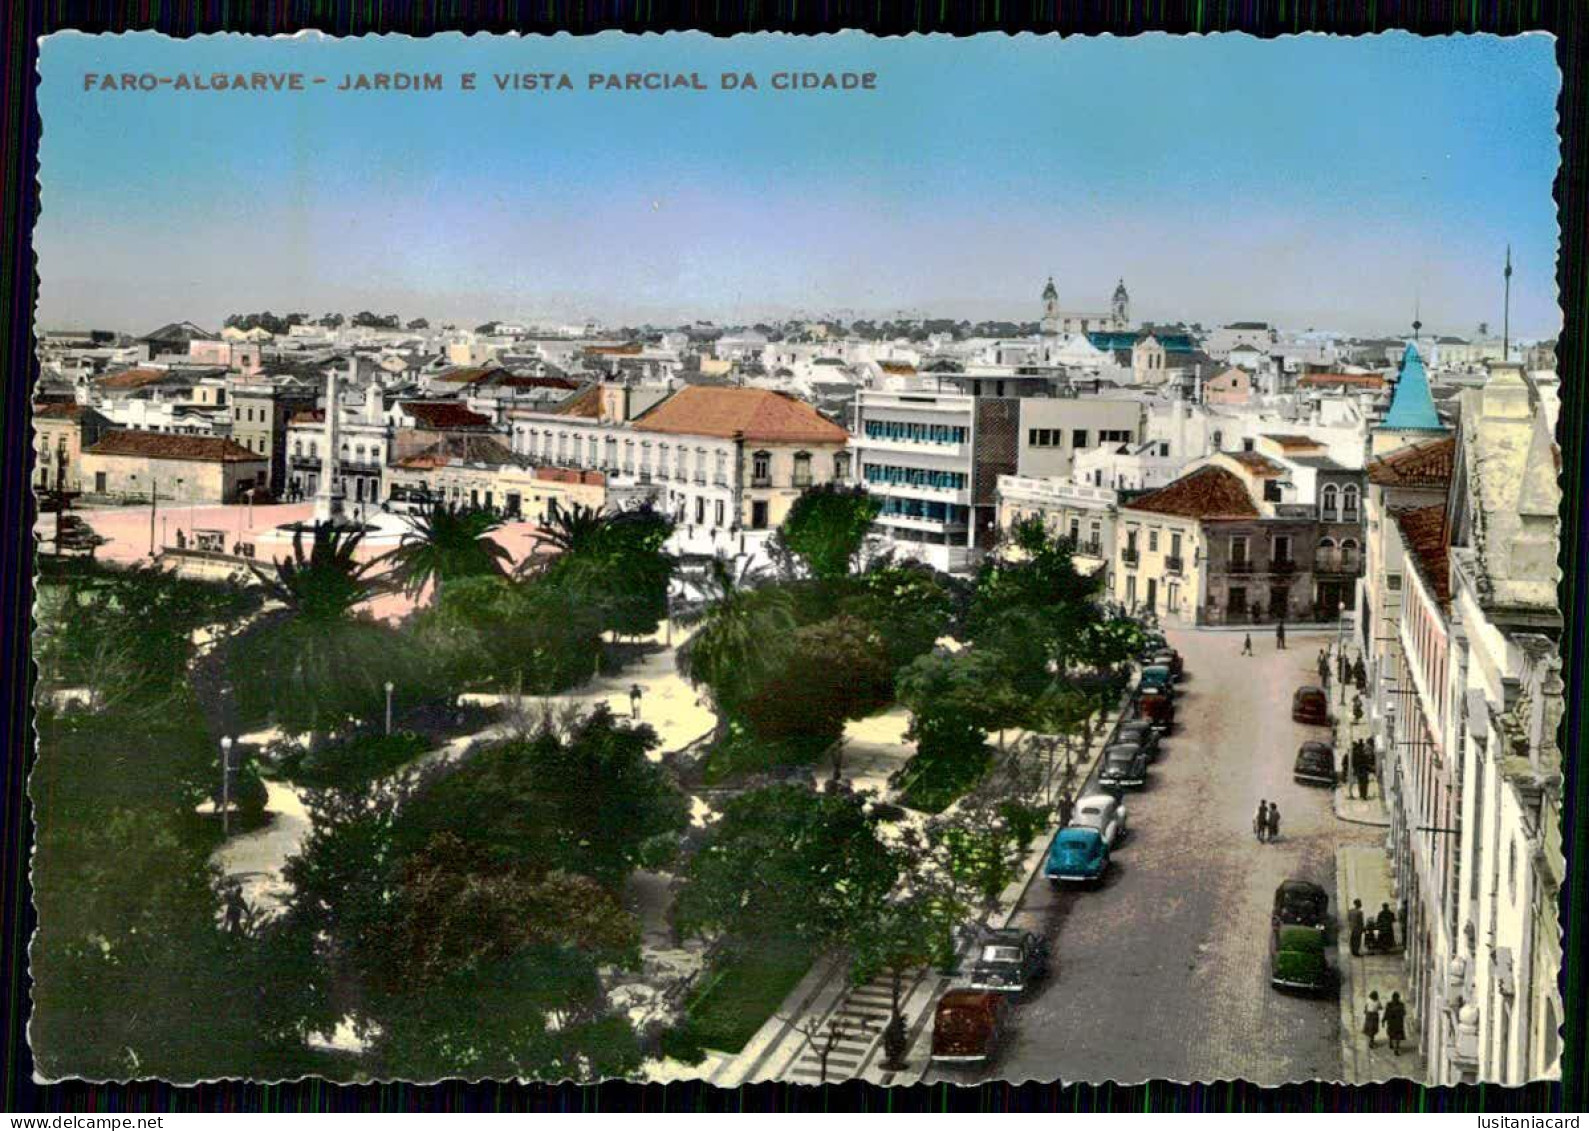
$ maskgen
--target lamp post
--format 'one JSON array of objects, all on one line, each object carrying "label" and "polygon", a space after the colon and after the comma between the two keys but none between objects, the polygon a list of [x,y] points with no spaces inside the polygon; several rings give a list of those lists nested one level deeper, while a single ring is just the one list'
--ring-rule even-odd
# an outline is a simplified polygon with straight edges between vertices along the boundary
[{"label": "lamp post", "polygon": [[221,807],[223,827],[223,836],[229,836],[230,785],[231,765],[231,753],[234,741],[231,736],[223,736],[220,741],[222,756],[221,760],[222,776]]},{"label": "lamp post", "polygon": [[393,697],[394,687],[393,681],[387,680],[384,685],[386,697],[385,702],[385,735],[390,736],[392,729]]},{"label": "lamp post", "polygon": [[[1344,615],[1346,608],[1344,601],[1338,603],[1337,657],[1338,666],[1344,662]],[[1344,708],[1346,679],[1338,679],[1341,688],[1340,703]]]}]

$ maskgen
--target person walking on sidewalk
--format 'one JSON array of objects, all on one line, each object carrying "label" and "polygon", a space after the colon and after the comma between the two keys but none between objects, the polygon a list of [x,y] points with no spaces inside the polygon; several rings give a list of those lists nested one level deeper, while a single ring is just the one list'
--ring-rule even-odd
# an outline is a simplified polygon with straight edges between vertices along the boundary
[{"label": "person walking on sidewalk", "polygon": [[1401,1046],[1405,1039],[1406,1006],[1400,998],[1399,992],[1392,992],[1390,1003],[1386,1004],[1384,1011],[1384,1020],[1387,1042],[1394,1055],[1400,1056]]},{"label": "person walking on sidewalk", "polygon": [[1243,646],[1240,654],[1250,656],[1254,654],[1252,644],[1251,635],[1249,631],[1245,636]]},{"label": "person walking on sidewalk", "polygon": [[1395,915],[1387,903],[1382,903],[1381,909],[1376,916],[1376,928],[1381,949],[1389,950],[1395,948],[1395,935],[1394,931]]},{"label": "person walking on sidewalk", "polygon": [[1347,915],[1350,949],[1350,953],[1354,956],[1361,956],[1363,938],[1365,931],[1365,918],[1360,899],[1354,899],[1352,907]]},{"label": "person walking on sidewalk", "polygon": [[1285,625],[1283,619],[1276,623],[1276,644],[1277,650],[1286,650],[1286,642]]},{"label": "person walking on sidewalk", "polygon": [[1369,792],[1369,782],[1370,772],[1367,758],[1364,752],[1359,749],[1354,760],[1354,771],[1360,799],[1367,800]]},{"label": "person walking on sidewalk", "polygon": [[1325,649],[1321,649],[1318,656],[1317,667],[1319,674],[1321,685],[1328,691],[1330,679],[1330,667]]},{"label": "person walking on sidewalk", "polygon": [[643,689],[639,683],[633,683],[629,691],[629,695],[631,703],[631,718],[637,720],[641,718],[641,702],[643,694]]},{"label": "person walking on sidewalk", "polygon": [[1253,822],[1254,833],[1257,840],[1261,843],[1267,839],[1269,824],[1269,803],[1265,800],[1261,800],[1259,808]]},{"label": "person walking on sidewalk", "polygon": [[1280,833],[1280,816],[1277,804],[1271,803],[1268,811],[1266,839],[1270,842],[1278,841]]},{"label": "person walking on sidewalk", "polygon": [[1376,1047],[1376,1042],[1380,1027],[1381,1011],[1379,996],[1377,991],[1369,993],[1364,1015],[1363,1032],[1368,1038],[1368,1046],[1371,1050]]}]

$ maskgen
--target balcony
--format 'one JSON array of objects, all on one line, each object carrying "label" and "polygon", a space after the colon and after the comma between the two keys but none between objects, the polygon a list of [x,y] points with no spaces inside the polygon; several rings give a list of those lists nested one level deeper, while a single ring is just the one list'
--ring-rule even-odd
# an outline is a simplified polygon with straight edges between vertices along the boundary
[{"label": "balcony", "polygon": [[1253,572],[1253,562],[1249,559],[1232,559],[1227,564],[1227,572],[1234,574],[1248,574]]},{"label": "balcony", "polygon": [[1101,541],[1095,540],[1077,543],[1074,548],[1074,554],[1078,556],[1097,558],[1103,557]]},{"label": "balcony", "polygon": [[770,475],[752,475],[749,482],[750,487],[755,488],[771,488],[772,482]]},{"label": "balcony", "polygon": [[1138,565],[1140,560],[1140,555],[1137,549],[1128,547],[1122,551],[1122,560],[1125,565],[1129,567],[1134,567]]},{"label": "balcony", "polygon": [[1314,558],[1314,572],[1321,573],[1357,575],[1361,559],[1358,554],[1346,555],[1321,550]]},{"label": "balcony", "polygon": [[808,473],[804,475],[797,474],[793,479],[792,484],[794,488],[799,489],[809,488],[812,484],[812,476]]},{"label": "balcony", "polygon": [[1166,571],[1179,574],[1183,572],[1184,568],[1184,560],[1182,556],[1171,555],[1164,558],[1164,566]]},{"label": "balcony", "polygon": [[1298,565],[1294,559],[1288,558],[1282,559],[1272,559],[1270,565],[1270,572],[1277,574],[1290,574],[1296,572]]}]

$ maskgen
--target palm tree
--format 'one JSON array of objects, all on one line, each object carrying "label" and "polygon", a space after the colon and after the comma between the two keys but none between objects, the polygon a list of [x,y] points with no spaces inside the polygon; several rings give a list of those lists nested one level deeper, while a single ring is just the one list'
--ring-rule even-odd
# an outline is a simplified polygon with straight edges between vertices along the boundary
[{"label": "palm tree", "polygon": [[356,554],[363,532],[340,530],[329,524],[315,524],[309,551],[305,552],[302,530],[294,535],[291,558],[274,560],[271,569],[249,565],[266,590],[282,607],[256,622],[236,644],[229,658],[232,680],[242,704],[255,706],[289,730],[308,731],[313,747],[326,729],[350,717],[375,708],[380,703],[385,681],[404,677],[404,655],[400,636],[390,628],[356,612],[359,606],[382,590],[383,585],[369,576],[373,563],[357,561]]},{"label": "palm tree", "polygon": [[412,598],[430,585],[434,600],[444,582],[470,576],[506,576],[509,556],[505,548],[489,536],[504,524],[501,517],[483,508],[468,506],[460,507],[442,500],[432,500],[416,515],[406,516],[411,530],[404,533],[399,545],[376,560],[388,564],[394,581]]},{"label": "palm tree", "polygon": [[579,504],[553,514],[534,554],[522,561],[517,572],[553,578],[582,600],[601,607],[605,629],[620,635],[638,636],[654,631],[658,620],[666,614],[666,593],[677,562],[663,547],[672,531],[672,521],[648,505],[615,513]]},{"label": "palm tree", "polygon": [[797,627],[792,596],[786,588],[765,584],[765,574],[746,563],[737,570],[722,558],[713,558],[708,565],[701,599],[674,612],[677,622],[696,631],[677,649],[678,668],[692,683],[708,687],[716,707],[718,736],[725,729],[728,715],[736,712],[771,667],[778,646]]}]

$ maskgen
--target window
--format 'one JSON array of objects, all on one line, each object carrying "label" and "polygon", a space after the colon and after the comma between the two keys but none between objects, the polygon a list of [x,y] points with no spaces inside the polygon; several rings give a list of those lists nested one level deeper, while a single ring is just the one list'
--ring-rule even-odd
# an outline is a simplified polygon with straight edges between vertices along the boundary
[{"label": "window", "polygon": [[1276,564],[1289,564],[1292,559],[1292,538],[1288,535],[1279,535],[1274,538],[1273,557]]},{"label": "window", "polygon": [[794,459],[793,486],[798,488],[809,487],[812,481],[811,470],[811,454],[807,452],[796,452]]},{"label": "window", "polygon": [[1509,842],[1508,859],[1508,885],[1509,895],[1515,899],[1517,878],[1517,866],[1518,858],[1517,843],[1514,839]]},{"label": "window", "polygon": [[669,445],[663,443],[657,445],[657,464],[656,471],[659,478],[665,480],[669,478],[669,461],[670,449]]},{"label": "window", "polygon": [[676,478],[681,481],[686,480],[688,473],[687,466],[688,450],[685,446],[681,445],[675,449],[675,466]]},{"label": "window", "polygon": [[1137,552],[1137,544],[1138,532],[1134,530],[1130,530],[1127,534],[1126,553],[1134,556]]},{"label": "window", "polygon": [[1249,560],[1249,537],[1244,535],[1231,536],[1230,545],[1230,559],[1233,564],[1239,563],[1244,564]]},{"label": "window", "polygon": [[1168,458],[1170,454],[1170,446],[1168,442],[1161,442],[1158,447],[1158,455],[1162,458]]},{"label": "window", "polygon": [[1079,542],[1080,536],[1080,526],[1079,519],[1072,517],[1069,522],[1069,536],[1072,542]]},{"label": "window", "polygon": [[1356,539],[1344,539],[1341,544],[1341,562],[1344,567],[1356,567],[1359,548]]},{"label": "window", "polygon": [[850,473],[850,456],[846,451],[834,455],[834,479],[841,481],[848,480]]},{"label": "window", "polygon": [[1089,432],[1085,429],[1077,429],[1072,431],[1071,446],[1073,450],[1086,448],[1088,445]]},{"label": "window", "polygon": [[1335,485],[1331,484],[1323,487],[1321,506],[1321,521],[1332,522],[1337,520],[1339,490]]},{"label": "window", "polygon": [[1223,445],[1223,435],[1221,430],[1215,430],[1213,433],[1213,439],[1212,443],[1215,450],[1221,450]]},{"label": "window", "polygon": [[1342,522],[1354,522],[1358,521],[1359,497],[1359,488],[1353,484],[1349,484],[1342,491]]},{"label": "window", "polygon": [[1148,551],[1153,552],[1158,552],[1159,532],[1156,528],[1149,531],[1148,540]]},{"label": "window", "polygon": [[623,468],[623,472],[631,474],[635,471],[635,456],[634,449],[635,445],[633,440],[624,440]]},{"label": "window", "polygon": [[1283,499],[1281,484],[1278,479],[1265,479],[1263,494],[1265,500],[1271,502],[1279,502]]},{"label": "window", "polygon": [[1242,443],[1243,445],[1242,450],[1245,452],[1251,452],[1255,450],[1255,442],[1253,438],[1248,437],[1243,439]]},{"label": "window", "polygon": [[725,502],[720,499],[715,502],[715,524],[718,528],[724,525],[725,513]]},{"label": "window", "polygon": [[704,497],[698,496],[695,498],[694,519],[696,525],[703,525],[705,520],[705,501]]},{"label": "window", "polygon": [[770,481],[770,470],[771,456],[769,452],[763,451],[756,451],[752,457],[752,477],[753,485],[766,486]]},{"label": "window", "polygon": [[1401,578],[1399,574],[1387,574],[1386,579],[1386,587],[1388,591],[1399,591],[1401,588]]},{"label": "window", "polygon": [[1182,533],[1171,533],[1170,556],[1180,560],[1182,553]]},{"label": "window", "polygon": [[604,444],[604,461],[603,466],[608,469],[616,469],[618,463],[617,446],[617,441],[615,437],[606,437]]},{"label": "window", "polygon": [[727,454],[725,450],[720,449],[715,452],[714,461],[714,482],[719,485],[727,485]]}]

